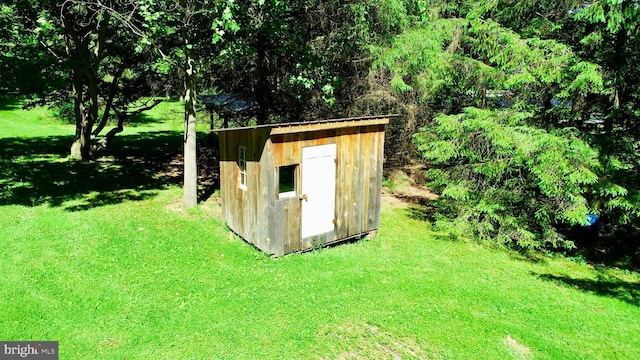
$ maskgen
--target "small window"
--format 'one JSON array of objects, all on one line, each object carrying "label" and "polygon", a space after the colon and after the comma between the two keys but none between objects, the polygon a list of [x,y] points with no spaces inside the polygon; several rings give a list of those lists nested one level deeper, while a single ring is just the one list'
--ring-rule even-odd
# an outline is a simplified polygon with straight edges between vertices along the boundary
[{"label": "small window", "polygon": [[296,171],[297,165],[291,165],[289,166],[283,166],[278,168],[278,199],[287,198],[296,196]]},{"label": "small window", "polygon": [[242,189],[246,190],[247,188],[247,178],[246,155],[246,148],[244,147],[239,147],[239,158],[238,162],[239,170],[239,187]]}]

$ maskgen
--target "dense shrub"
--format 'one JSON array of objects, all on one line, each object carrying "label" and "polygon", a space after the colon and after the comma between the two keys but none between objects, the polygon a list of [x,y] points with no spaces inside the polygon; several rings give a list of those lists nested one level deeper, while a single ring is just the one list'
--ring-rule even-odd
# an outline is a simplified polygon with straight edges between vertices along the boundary
[{"label": "dense shrub", "polygon": [[462,114],[437,117],[434,127],[425,128],[413,137],[424,158],[436,165],[428,173],[435,188],[441,191],[443,198],[451,203],[453,212],[437,214],[436,226],[457,235],[485,240],[490,239],[522,248],[573,247],[573,243],[563,238],[557,230],[559,226],[586,225],[586,216],[591,210],[585,196],[588,191],[586,185],[595,184],[598,180],[596,173],[599,166],[598,155],[589,145],[577,137],[577,131],[569,128],[551,132],[527,125],[529,114],[515,111],[466,108]]}]

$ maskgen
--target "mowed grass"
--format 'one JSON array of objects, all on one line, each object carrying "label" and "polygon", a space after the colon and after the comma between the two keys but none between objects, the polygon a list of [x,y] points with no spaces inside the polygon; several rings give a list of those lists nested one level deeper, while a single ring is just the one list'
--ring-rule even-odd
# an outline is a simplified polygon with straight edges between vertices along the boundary
[{"label": "mowed grass", "polygon": [[[0,340],[59,340],[61,359],[305,359],[312,358],[537,359],[640,359],[640,278],[638,274],[574,263],[562,258],[541,257],[534,261],[506,251],[492,249],[470,242],[452,241],[444,234],[438,234],[410,208],[384,207],[378,237],[274,260],[230,233],[219,218],[217,199],[209,199],[194,211],[179,210],[180,188],[160,175],[154,175],[131,157],[147,157],[179,147],[180,135],[169,123],[151,121],[121,137],[117,154],[97,165],[71,162],[64,157],[65,141],[74,127],[32,118],[16,109],[0,110],[1,176],[0,209]],[[23,131],[8,123],[9,113],[24,119]],[[93,179],[91,185],[72,179],[78,174]],[[52,136],[60,145],[46,145]],[[43,189],[49,179],[57,183]]]}]

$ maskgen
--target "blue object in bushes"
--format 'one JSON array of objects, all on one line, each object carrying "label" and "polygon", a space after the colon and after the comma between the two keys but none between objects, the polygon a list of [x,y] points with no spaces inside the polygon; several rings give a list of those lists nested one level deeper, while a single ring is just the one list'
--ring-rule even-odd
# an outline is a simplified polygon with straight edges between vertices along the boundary
[{"label": "blue object in bushes", "polygon": [[587,214],[586,216],[588,224],[585,228],[591,228],[598,225],[599,216],[596,214]]},{"label": "blue object in bushes", "polygon": [[598,238],[598,234],[599,216],[596,214],[590,214],[592,213],[586,215],[587,225],[580,226],[574,227],[574,238],[580,246],[587,248],[594,246]]}]

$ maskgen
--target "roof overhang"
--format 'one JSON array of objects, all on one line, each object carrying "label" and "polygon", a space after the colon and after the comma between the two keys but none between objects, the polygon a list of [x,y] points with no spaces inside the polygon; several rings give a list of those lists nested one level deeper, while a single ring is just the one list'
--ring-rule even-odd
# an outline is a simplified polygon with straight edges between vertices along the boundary
[{"label": "roof overhang", "polygon": [[286,123],[262,125],[258,126],[242,127],[211,130],[214,132],[226,132],[247,130],[270,129],[270,134],[274,135],[298,133],[355,127],[368,126],[385,125],[389,123],[390,118],[400,116],[396,114],[391,115],[373,116],[350,118],[332,119],[308,122]]}]

